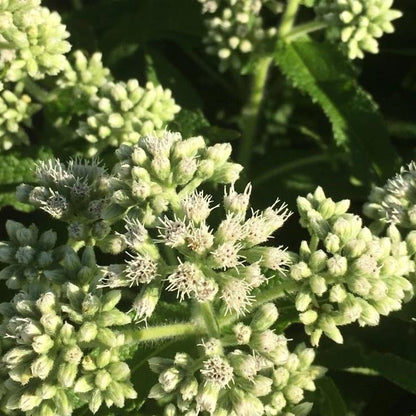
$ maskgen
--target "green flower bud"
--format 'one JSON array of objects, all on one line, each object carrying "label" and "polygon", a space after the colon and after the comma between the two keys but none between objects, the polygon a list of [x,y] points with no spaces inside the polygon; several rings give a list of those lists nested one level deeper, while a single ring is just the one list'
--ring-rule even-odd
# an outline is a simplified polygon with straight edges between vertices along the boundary
[{"label": "green flower bud", "polygon": [[256,311],[250,324],[251,330],[261,332],[271,327],[275,323],[278,318],[279,314],[277,309],[275,305],[271,303],[266,303],[268,304],[261,305]]},{"label": "green flower bud", "polygon": [[283,391],[284,395],[288,402],[295,404],[297,404],[302,401],[304,397],[303,390],[299,387],[295,385],[290,385],[286,387],[285,387]]},{"label": "green flower bud", "polygon": [[58,380],[61,385],[66,388],[72,387],[75,381],[75,379],[77,375],[78,370],[78,366],[77,364],[69,363],[65,363],[60,365],[58,370],[57,377]]},{"label": "green flower bud", "polygon": [[310,276],[312,272],[311,271],[308,266],[305,262],[299,262],[299,263],[292,265],[290,269],[290,276],[295,280],[301,280],[305,278]]},{"label": "green flower bud", "polygon": [[220,390],[220,386],[212,383],[207,382],[202,384],[195,399],[199,410],[209,412],[211,415],[215,411]]},{"label": "green flower bud", "polygon": [[333,254],[337,253],[340,249],[340,239],[337,235],[329,232],[324,241],[324,245],[326,250],[330,253]]},{"label": "green flower bud", "polygon": [[94,389],[94,390],[92,393],[91,398],[89,402],[89,408],[91,412],[95,414],[98,411],[102,404],[103,400],[103,398],[100,390],[98,389]]},{"label": "green flower bud", "polygon": [[97,371],[95,377],[94,382],[96,386],[97,386],[99,390],[104,391],[109,387],[112,382],[112,378],[110,374],[105,370],[102,369]]},{"label": "green flower bud", "polygon": [[318,314],[316,311],[312,310],[308,310],[304,312],[299,314],[299,321],[305,325],[310,325],[314,323],[318,318]]},{"label": "green flower bud", "polygon": [[186,379],[181,383],[180,390],[181,397],[184,401],[188,401],[191,400],[196,397],[196,396],[198,392],[198,382],[195,377],[190,377]]},{"label": "green flower bud", "polygon": [[52,369],[54,365],[54,361],[52,359],[45,355],[40,355],[36,360],[32,362],[31,367],[31,371],[34,377],[35,377],[39,378],[43,380],[47,378]]},{"label": "green flower bud", "polygon": [[348,266],[347,260],[346,258],[336,254],[333,257],[329,258],[327,262],[328,272],[329,272],[331,276],[336,277],[342,276],[347,272]]},{"label": "green flower bud", "polygon": [[74,392],[77,393],[85,393],[89,392],[94,389],[94,376],[90,374],[91,375],[86,375],[79,378],[76,382],[74,386]]},{"label": "green flower bud", "polygon": [[178,385],[182,379],[183,375],[180,370],[174,367],[171,367],[161,373],[158,379],[159,382],[165,392],[169,393],[173,391]]},{"label": "green flower bud", "polygon": [[312,301],[312,296],[308,289],[304,288],[302,288],[298,293],[296,296],[295,305],[297,310],[301,312],[303,312],[307,310]]},{"label": "green flower bud", "polygon": [[322,296],[327,290],[327,287],[326,282],[324,278],[318,275],[312,275],[309,280],[309,284],[312,291],[312,292],[318,296]]},{"label": "green flower bud", "polygon": [[35,352],[39,354],[44,354],[48,352],[54,345],[54,342],[48,335],[44,334],[45,335],[41,335],[34,337],[32,344],[32,347]]}]

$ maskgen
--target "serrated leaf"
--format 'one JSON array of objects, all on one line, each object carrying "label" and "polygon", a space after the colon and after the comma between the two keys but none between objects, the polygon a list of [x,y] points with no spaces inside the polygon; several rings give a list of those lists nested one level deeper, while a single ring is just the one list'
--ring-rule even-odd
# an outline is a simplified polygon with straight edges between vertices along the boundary
[{"label": "serrated leaf", "polygon": [[344,401],[337,387],[331,378],[327,377],[324,377],[316,381],[317,388],[319,389],[321,395],[320,406],[320,416],[346,416],[348,410]]},{"label": "serrated leaf", "polygon": [[370,96],[358,83],[350,64],[336,47],[328,43],[319,43],[305,37],[301,40],[288,43],[280,40],[275,55],[275,59],[284,74],[289,78],[293,85],[309,95],[313,101],[319,104],[331,122],[336,143],[352,153],[355,173],[362,179],[369,181],[371,177],[369,167],[382,179],[390,178],[397,169],[398,158],[394,149],[390,142],[387,131],[376,104]]}]

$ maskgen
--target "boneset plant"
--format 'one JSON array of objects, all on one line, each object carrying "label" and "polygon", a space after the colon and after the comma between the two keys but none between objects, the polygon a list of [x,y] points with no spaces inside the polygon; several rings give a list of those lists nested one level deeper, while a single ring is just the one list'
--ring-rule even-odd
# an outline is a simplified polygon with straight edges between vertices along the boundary
[{"label": "boneset plant", "polygon": [[[0,148],[0,174],[4,157],[12,179],[5,175],[0,202],[28,212],[4,219],[5,235],[0,244],[0,279],[5,290],[0,307],[0,409],[4,415],[57,416],[83,415],[262,416],[347,415],[347,408],[333,382],[326,375],[325,346],[348,343],[352,327],[377,327],[382,318],[413,304],[416,267],[416,169],[414,161],[390,179],[396,160],[389,164],[380,152],[369,162],[369,171],[350,181],[372,187],[361,217],[347,199],[333,201],[320,186],[298,198],[296,214],[278,197],[279,190],[269,190],[271,205],[257,210],[255,200],[257,186],[274,172],[251,178],[250,164],[261,121],[268,119],[261,111],[272,67],[278,65],[285,77],[285,95],[293,84],[317,101],[331,120],[336,143],[353,155],[351,165],[356,166],[354,146],[371,147],[355,130],[364,125],[358,115],[362,111],[377,128],[379,115],[370,97],[357,85],[348,59],[364,58],[364,52],[378,53],[378,38],[394,30],[391,22],[401,16],[390,1],[364,0],[291,0],[284,2],[269,0],[190,0],[192,10],[198,9],[206,51],[230,79],[245,76],[251,82],[237,121],[242,136],[236,164],[231,143],[218,139],[218,134],[231,134],[229,129],[216,129],[199,111],[188,110],[160,80],[168,62],[147,56],[147,77],[118,79],[101,52],[70,51],[69,34],[59,15],[37,1],[0,0]],[[347,364],[356,372],[370,373],[375,370],[396,383],[397,374],[377,363],[373,355],[360,351],[359,361]],[[302,228],[288,246],[283,237],[286,223],[296,217]],[[74,8],[84,14],[83,2],[73,1]],[[297,15],[310,19],[295,26]],[[128,47],[115,50],[114,55],[127,53]],[[398,384],[409,390],[408,383],[400,378]],[[325,65],[320,78],[316,68]],[[38,149],[32,158],[30,148]]]}]

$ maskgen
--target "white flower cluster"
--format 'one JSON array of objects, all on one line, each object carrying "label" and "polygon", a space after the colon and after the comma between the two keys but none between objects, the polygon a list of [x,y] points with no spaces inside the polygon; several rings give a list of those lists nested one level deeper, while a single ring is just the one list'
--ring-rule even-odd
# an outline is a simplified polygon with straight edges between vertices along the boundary
[{"label": "white flower cluster", "polygon": [[312,239],[310,245],[305,241],[301,244],[299,260],[290,268],[290,276],[297,284],[295,305],[300,314],[299,317],[311,339],[312,345],[318,345],[320,337],[324,334],[338,343],[342,343],[343,339],[338,326],[358,321],[361,326],[378,324],[380,315],[386,315],[402,308],[402,303],[411,299],[413,295],[413,287],[409,280],[416,266],[410,256],[414,253],[414,238],[409,237],[403,242],[398,229],[393,225],[389,227],[386,237],[377,237],[367,227],[363,227],[361,217],[346,213],[350,202],[345,200],[337,203],[326,197],[321,188],[317,188],[314,194],[298,198],[298,207],[301,217],[301,224],[308,229]]},{"label": "white flower cluster", "polygon": [[[278,316],[277,308],[272,304],[265,304],[256,312],[249,326],[239,322],[234,328],[234,335],[225,342],[227,347],[223,346],[225,339],[221,340],[213,338],[203,340],[201,356],[197,361],[184,353],[177,353],[174,359],[153,358],[149,360],[151,370],[159,375],[157,384],[151,389],[149,396],[165,406],[164,415],[178,415],[195,416],[202,412],[222,416],[228,415],[237,416],[270,416],[288,414],[295,415],[312,404],[301,403],[304,398],[304,390],[315,390],[314,380],[324,374],[324,368],[311,365],[315,356],[314,351],[303,344],[299,345],[292,354],[288,349],[285,336],[275,334],[270,328],[275,322]],[[230,347],[232,337],[240,348]],[[243,351],[243,345],[250,347],[250,352]]]},{"label": "white flower cluster", "polygon": [[379,49],[378,38],[382,37],[384,33],[390,33],[394,32],[394,27],[392,21],[402,16],[401,12],[392,8],[394,0],[319,0],[314,8],[321,19],[328,24],[330,37],[338,39],[345,44],[348,55],[350,59],[363,58],[365,52],[378,53]]},{"label": "white flower cluster", "polygon": [[217,55],[220,60],[220,70],[225,70],[230,67],[237,69],[241,69],[247,61],[252,53],[261,53],[265,47],[268,40],[273,39],[277,33],[277,29],[273,27],[266,29],[263,26],[263,20],[260,14],[263,6],[264,0],[198,0],[202,5],[202,10],[206,17],[205,21],[207,28],[207,33],[204,41],[206,44],[206,51],[211,54]]},{"label": "white flower cluster", "polygon": [[[123,351],[125,340],[122,327],[130,323],[130,317],[116,308],[121,296],[120,291],[109,291],[104,295],[89,289],[100,276],[92,249],[86,248],[80,260],[74,251],[61,262],[66,273],[63,285],[57,286],[51,283],[47,289],[39,291],[39,285],[27,285],[27,290],[14,296],[11,302],[2,304],[0,311],[2,322],[0,326],[1,344],[1,376],[4,382],[2,397],[4,408],[8,410],[19,410],[30,416],[71,416],[74,405],[74,397],[77,397],[78,404],[88,404],[91,411],[95,414],[104,402],[108,408],[113,405],[123,408],[125,399],[136,398],[136,394],[129,380],[130,374],[129,367],[123,361]],[[21,235],[27,229],[19,228]],[[79,286],[69,281],[79,282]]]},{"label": "white flower cluster", "polygon": [[[31,287],[36,286],[39,290],[50,283],[49,278],[53,280],[53,276],[60,273],[60,268],[56,261],[61,257],[59,252],[55,247],[57,236],[56,232],[49,230],[39,235],[39,229],[33,224],[27,228],[23,224],[9,220],[6,223],[6,230],[10,240],[6,242],[0,242],[0,263],[8,264],[0,272],[0,280],[6,280],[6,285],[11,289],[21,289],[26,291]],[[54,283],[60,283],[59,280]]]},{"label": "white flower cluster", "polygon": [[269,240],[274,232],[282,226],[290,214],[284,205],[270,207],[263,211],[254,211],[250,217],[246,218],[251,187],[247,186],[243,194],[237,193],[232,185],[225,193],[223,203],[226,215],[215,230],[210,228],[207,222],[211,209],[211,197],[199,192],[194,192],[183,199],[174,216],[162,219],[160,229],[160,240],[166,245],[174,249],[183,260],[167,278],[167,290],[176,292],[179,299],[193,298],[202,303],[217,301],[225,314],[230,313],[243,314],[254,300],[253,290],[268,280],[265,274],[269,270],[284,272],[290,262],[289,255],[282,247],[271,247],[261,245]]},{"label": "white flower cluster", "polygon": [[179,207],[181,201],[203,183],[226,184],[236,181],[242,168],[239,164],[228,162],[231,154],[231,144],[225,143],[207,146],[202,136],[183,139],[180,134],[165,131],[159,135],[153,134],[141,137],[138,144],[134,146],[123,145],[115,152],[120,161],[113,169],[113,178],[110,183],[113,204],[125,209],[135,208],[135,214],[145,226],[154,226],[158,217],[171,206]]},{"label": "white flower cluster", "polygon": [[17,83],[14,87],[11,83],[4,84],[0,82],[0,148],[4,150],[9,150],[12,146],[20,144],[29,144],[29,138],[23,126],[31,127],[31,116],[38,110],[39,105],[32,103],[31,97],[23,92],[23,83]]},{"label": "white flower cluster", "polygon": [[76,158],[64,164],[58,159],[52,159],[46,162],[40,162],[37,167],[36,173],[39,186],[34,186],[23,184],[17,188],[17,197],[20,201],[31,204],[47,212],[53,217],[69,223],[68,229],[70,237],[76,240],[86,240],[90,237],[97,239],[103,239],[109,232],[111,228],[102,220],[102,212],[109,200],[108,187],[109,176],[105,168],[101,166],[98,160],[84,160]]},{"label": "white flower cluster", "polygon": [[171,96],[171,90],[156,86],[149,82],[142,88],[136,79],[132,79],[126,82],[107,82],[101,86],[96,95],[91,96],[89,104],[88,116],[85,121],[81,121],[77,133],[91,143],[90,156],[108,146],[118,147],[122,144],[136,144],[142,135],[150,134],[156,131],[162,131],[180,109]]},{"label": "white flower cluster", "polygon": [[100,87],[113,80],[109,69],[103,66],[101,53],[94,53],[89,57],[81,51],[77,50],[69,56],[67,63],[65,67],[56,80],[56,87],[50,92],[47,104],[48,116],[55,119],[54,123],[58,128],[62,125],[68,124],[74,116],[82,116],[88,111],[90,99],[97,94]]},{"label": "white flower cluster", "polygon": [[399,173],[395,175],[392,179],[389,179],[383,187],[373,187],[369,197],[369,201],[364,206],[364,214],[370,218],[380,223],[381,226],[390,223],[406,229],[416,229],[416,162],[412,162],[405,167],[402,167]]},{"label": "white flower cluster", "polygon": [[42,78],[46,75],[56,75],[65,67],[66,61],[65,55],[70,49],[70,44],[65,40],[69,35],[58,14],[42,6],[40,0],[0,0],[0,64],[4,70],[3,79],[15,82],[27,76],[37,79]]}]

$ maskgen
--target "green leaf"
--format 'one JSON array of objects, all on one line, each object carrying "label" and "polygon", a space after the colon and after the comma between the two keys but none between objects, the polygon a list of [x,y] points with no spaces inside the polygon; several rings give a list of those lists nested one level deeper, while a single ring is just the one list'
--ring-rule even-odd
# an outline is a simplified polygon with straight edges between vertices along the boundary
[{"label": "green leaf", "polygon": [[372,352],[368,357],[366,361],[368,367],[378,372],[382,376],[391,382],[416,395],[416,363],[404,359],[396,355],[389,353]]},{"label": "green leaf", "polygon": [[372,168],[379,178],[385,179],[391,176],[397,169],[399,161],[394,148],[390,142],[388,134],[376,104],[367,92],[362,89],[356,80],[354,72],[349,62],[336,47],[328,43],[318,43],[307,38],[289,43],[282,41],[278,43],[275,58],[282,71],[291,81],[293,85],[309,95],[313,101],[319,104],[331,122],[336,144],[351,152],[353,157],[354,171],[359,178],[368,181],[372,179],[368,167]]},{"label": "green leaf", "polygon": [[344,401],[337,387],[331,378],[327,377],[323,377],[316,382],[318,388],[321,394],[320,407],[320,416],[346,416],[348,410]]}]

